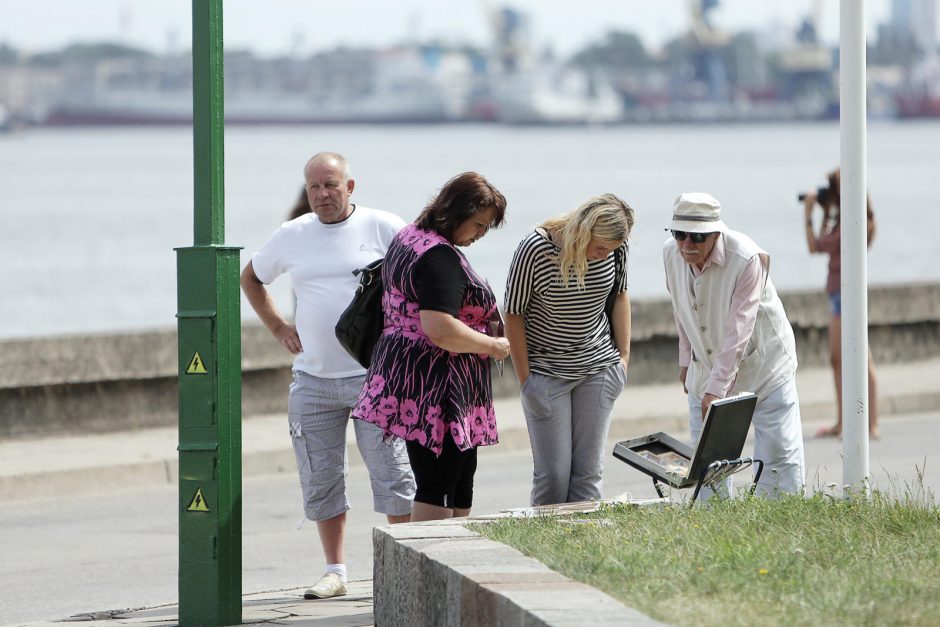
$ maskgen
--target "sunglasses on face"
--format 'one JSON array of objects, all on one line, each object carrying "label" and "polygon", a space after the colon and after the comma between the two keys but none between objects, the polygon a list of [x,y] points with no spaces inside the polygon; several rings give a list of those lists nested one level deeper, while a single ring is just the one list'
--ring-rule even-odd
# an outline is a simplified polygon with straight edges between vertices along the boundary
[{"label": "sunglasses on face", "polygon": [[690,238],[693,243],[700,244],[704,242],[712,233],[694,233],[676,230],[671,230],[671,232],[676,241],[684,241],[687,237]]}]

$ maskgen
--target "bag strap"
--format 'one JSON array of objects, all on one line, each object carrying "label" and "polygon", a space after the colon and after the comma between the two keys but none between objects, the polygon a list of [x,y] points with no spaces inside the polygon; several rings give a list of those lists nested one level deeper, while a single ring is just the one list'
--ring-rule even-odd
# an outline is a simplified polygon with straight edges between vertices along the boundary
[{"label": "bag strap", "polygon": [[614,252],[615,255],[614,260],[615,275],[611,293],[614,297],[618,293],[617,291],[620,283],[620,279],[624,269],[624,253],[622,247],[618,247]]},{"label": "bag strap", "polygon": [[376,274],[381,272],[381,269],[385,258],[380,258],[361,268],[359,268],[352,271],[353,275],[360,277],[360,288],[369,285],[373,280]]}]

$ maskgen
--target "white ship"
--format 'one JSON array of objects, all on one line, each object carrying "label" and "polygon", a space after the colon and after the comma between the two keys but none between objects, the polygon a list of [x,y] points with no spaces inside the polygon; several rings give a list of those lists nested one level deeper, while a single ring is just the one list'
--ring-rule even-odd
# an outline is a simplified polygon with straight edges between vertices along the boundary
[{"label": "white ship", "polygon": [[897,95],[896,100],[897,113],[900,118],[925,118],[940,117],[940,56],[932,54],[914,66],[907,78],[904,85]]},{"label": "white ship", "polygon": [[554,124],[609,123],[621,121],[624,113],[623,102],[603,77],[591,75],[578,67],[559,64],[548,58],[538,59],[532,51],[528,16],[509,6],[493,7],[487,6],[487,13],[494,36],[495,45],[494,54],[499,70],[491,72],[491,89],[497,121],[514,124]]},{"label": "white ship", "polygon": [[[383,52],[376,56],[369,79],[317,89],[310,87],[291,89],[255,85],[250,81],[227,81],[224,108],[225,122],[235,124],[360,123],[431,123],[452,121],[464,114],[460,93],[455,94],[449,76],[427,70],[417,50],[402,48]],[[137,124],[188,124],[192,122],[193,97],[189,76],[174,76],[172,80],[117,80],[99,81],[81,90],[66,91],[49,107],[44,123],[52,125]]]},{"label": "white ship", "polygon": [[513,124],[593,124],[614,123],[622,120],[624,113],[622,101],[606,81],[595,81],[588,74],[574,68],[552,70],[546,69],[535,69],[505,77],[494,89],[494,95],[498,120]]}]

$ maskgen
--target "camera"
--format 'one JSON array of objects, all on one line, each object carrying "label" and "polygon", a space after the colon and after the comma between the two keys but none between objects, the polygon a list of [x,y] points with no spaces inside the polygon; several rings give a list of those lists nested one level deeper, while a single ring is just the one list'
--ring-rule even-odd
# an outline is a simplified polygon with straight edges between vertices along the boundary
[{"label": "camera", "polygon": [[[829,186],[821,187],[817,188],[816,196],[817,202],[822,206],[826,206],[828,198],[829,190]],[[804,193],[798,193],[798,199],[801,203],[805,200],[806,194]]]}]

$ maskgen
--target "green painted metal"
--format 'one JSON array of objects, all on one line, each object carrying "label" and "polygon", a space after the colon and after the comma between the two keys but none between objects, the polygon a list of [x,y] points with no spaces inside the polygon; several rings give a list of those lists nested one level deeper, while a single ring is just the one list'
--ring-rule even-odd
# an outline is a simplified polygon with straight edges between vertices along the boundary
[{"label": "green painted metal", "polygon": [[194,241],[195,245],[222,244],[224,240],[224,156],[223,152],[224,120],[224,93],[222,8],[223,0],[192,0],[192,11],[193,37],[192,37],[194,117],[194,170],[195,192]]},{"label": "green painted metal", "polygon": [[240,248],[224,246],[224,201],[222,0],[193,0],[194,174],[194,246],[177,249],[179,385],[179,625],[232,625],[241,623],[241,547],[242,525],[241,486],[241,369],[239,267]]}]

